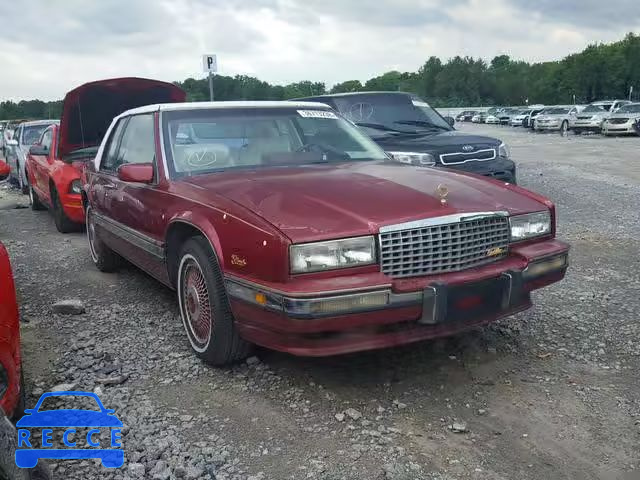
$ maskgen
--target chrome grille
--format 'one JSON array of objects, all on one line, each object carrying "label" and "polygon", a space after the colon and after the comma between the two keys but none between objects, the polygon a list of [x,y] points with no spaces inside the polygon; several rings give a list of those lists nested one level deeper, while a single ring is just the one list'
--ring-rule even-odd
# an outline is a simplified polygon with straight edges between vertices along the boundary
[{"label": "chrome grille", "polygon": [[481,149],[470,152],[459,152],[440,154],[440,159],[443,165],[461,164],[472,161],[484,161],[496,159],[496,150],[493,148],[488,148],[486,149]]},{"label": "chrome grille", "polygon": [[382,272],[396,278],[418,276],[459,271],[494,262],[506,256],[509,242],[510,232],[508,217],[504,213],[470,214],[455,221],[434,224],[438,219],[426,220],[422,226],[418,222],[408,223],[406,229],[401,225],[382,228],[379,236],[381,252],[381,268]]}]

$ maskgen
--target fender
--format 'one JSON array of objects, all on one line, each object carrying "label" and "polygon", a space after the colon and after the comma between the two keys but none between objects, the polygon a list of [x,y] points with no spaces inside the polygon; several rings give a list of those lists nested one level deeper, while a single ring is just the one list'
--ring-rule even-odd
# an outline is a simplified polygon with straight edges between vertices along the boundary
[{"label": "fender", "polygon": [[209,243],[218,260],[221,269],[224,270],[224,266],[220,259],[224,258],[222,252],[222,248],[219,237],[216,232],[215,228],[206,216],[197,212],[189,211],[185,212],[182,212],[172,217],[168,223],[164,236],[166,240],[170,228],[176,223],[184,223],[200,231]]}]

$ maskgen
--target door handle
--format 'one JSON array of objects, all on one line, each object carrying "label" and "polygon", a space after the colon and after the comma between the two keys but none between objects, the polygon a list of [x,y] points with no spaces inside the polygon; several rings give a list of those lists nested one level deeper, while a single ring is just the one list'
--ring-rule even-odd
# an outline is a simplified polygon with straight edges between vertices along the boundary
[{"label": "door handle", "polygon": [[108,190],[115,190],[118,188],[113,184],[105,184],[104,186],[103,184],[103,189]]}]

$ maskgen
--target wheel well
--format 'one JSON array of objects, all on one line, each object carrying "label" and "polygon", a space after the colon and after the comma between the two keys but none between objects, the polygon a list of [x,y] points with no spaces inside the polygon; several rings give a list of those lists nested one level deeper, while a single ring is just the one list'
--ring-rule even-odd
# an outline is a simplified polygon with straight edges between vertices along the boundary
[{"label": "wheel well", "polygon": [[206,237],[202,231],[190,224],[178,221],[171,224],[168,231],[166,239],[166,254],[167,268],[170,282],[175,288],[177,281],[178,262],[179,260],[178,256],[181,246],[190,238],[200,236]]}]

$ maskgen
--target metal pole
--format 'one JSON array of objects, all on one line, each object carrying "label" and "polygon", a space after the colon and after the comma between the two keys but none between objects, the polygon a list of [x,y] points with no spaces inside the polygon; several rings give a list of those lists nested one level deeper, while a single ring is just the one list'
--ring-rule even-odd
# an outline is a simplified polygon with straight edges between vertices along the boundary
[{"label": "metal pole", "polygon": [[213,73],[211,72],[210,71],[208,76],[209,82],[209,87],[210,97],[210,101],[214,102],[214,97],[213,78]]}]

